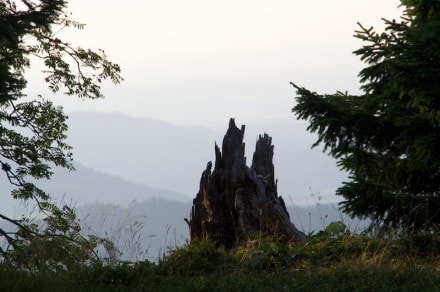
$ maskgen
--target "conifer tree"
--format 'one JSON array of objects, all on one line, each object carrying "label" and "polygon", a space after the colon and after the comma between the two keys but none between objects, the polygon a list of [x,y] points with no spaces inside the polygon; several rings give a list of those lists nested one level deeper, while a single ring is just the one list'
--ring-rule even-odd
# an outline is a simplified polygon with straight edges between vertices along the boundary
[{"label": "conifer tree", "polygon": [[310,124],[307,130],[318,133],[318,139],[314,146],[322,144],[331,156],[337,159],[338,165],[349,173],[349,179],[336,191],[346,199],[341,203],[342,210],[354,216],[373,219],[374,225],[382,229],[393,228],[401,232],[428,231],[439,231],[440,227],[440,0],[401,0],[402,5],[405,9],[400,21],[383,19],[386,25],[385,32],[379,33],[360,24],[355,36],[366,43],[355,52],[367,65],[359,74],[363,92],[360,96],[348,95],[340,92],[328,95],[320,95],[291,83],[297,90],[297,103],[293,109],[298,118],[308,120]]}]

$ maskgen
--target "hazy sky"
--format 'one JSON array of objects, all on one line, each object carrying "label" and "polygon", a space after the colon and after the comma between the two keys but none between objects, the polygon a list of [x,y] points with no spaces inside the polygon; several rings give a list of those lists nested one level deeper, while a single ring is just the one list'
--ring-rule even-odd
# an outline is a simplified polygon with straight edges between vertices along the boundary
[{"label": "hazy sky", "polygon": [[[273,1],[251,0],[220,1],[198,0],[167,0],[155,1],[75,0],[68,3],[73,18],[88,25],[84,31],[62,31],[61,36],[70,42],[94,49],[103,47],[111,60],[121,65],[125,80],[120,86],[106,85],[103,92],[108,98],[98,101],[79,101],[73,98],[59,98],[67,111],[82,110],[116,111],[134,116],[155,118],[181,125],[202,125],[225,128],[229,117],[236,117],[240,123],[263,123],[283,122],[295,119],[291,113],[295,92],[289,84],[289,80],[319,93],[333,93],[337,90],[357,93],[359,88],[357,75],[363,64],[351,52],[361,46],[361,42],[352,37],[358,21],[367,26],[373,25],[381,31],[383,27],[380,17],[396,18],[400,16],[399,1],[371,0],[367,1],[349,0],[277,0]],[[29,86],[32,93],[36,89],[41,93],[37,82]],[[36,72],[30,72],[31,76],[38,76]]]}]

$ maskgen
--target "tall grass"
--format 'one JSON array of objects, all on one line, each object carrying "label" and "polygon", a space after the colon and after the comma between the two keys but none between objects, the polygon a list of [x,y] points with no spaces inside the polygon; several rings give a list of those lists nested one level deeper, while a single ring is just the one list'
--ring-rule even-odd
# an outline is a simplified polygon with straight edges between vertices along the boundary
[{"label": "tall grass", "polygon": [[0,266],[0,282],[4,291],[69,290],[99,290],[106,291],[139,290],[220,291],[224,290],[287,291],[305,290],[312,291],[435,291],[440,289],[440,237],[436,235],[429,235],[393,238],[380,238],[338,230],[339,224],[329,224],[323,232],[308,236],[308,243],[304,245],[282,243],[261,234],[256,234],[229,250],[220,249],[216,247],[215,243],[207,239],[188,243],[167,252],[157,264],[149,261],[125,262],[117,262],[114,266],[103,263],[83,267],[73,272],[52,272],[48,271],[32,274],[16,270],[4,264]]},{"label": "tall grass", "polygon": [[[393,233],[380,237],[364,232],[353,232],[341,216],[336,222],[331,222],[325,211],[318,210],[322,225],[322,230],[308,233],[306,245],[283,243],[259,233],[253,234],[229,250],[219,248],[209,239],[187,242],[182,246],[170,225],[166,229],[158,261],[148,260],[148,250],[143,249],[145,241],[150,239],[144,236],[145,217],[132,215],[128,210],[109,205],[97,216],[85,216],[82,220],[83,232],[96,232],[95,235],[104,237],[109,242],[100,253],[102,261],[83,266],[73,271],[54,271],[48,270],[32,273],[17,269],[4,263],[0,265],[0,277],[1,289],[5,291],[71,290],[78,291],[108,291],[143,290],[216,291],[353,291],[433,291],[440,290],[440,234],[406,235],[397,235]],[[98,231],[91,228],[98,225]],[[121,254],[127,255],[122,259]]]},{"label": "tall grass", "polygon": [[[111,204],[87,206],[80,209],[81,224],[83,235],[90,234],[103,239],[109,243],[98,250],[99,257],[108,264],[114,264],[121,261],[130,262],[137,262],[147,260],[154,262],[158,262],[160,258],[170,250],[185,242],[187,238],[180,238],[175,228],[169,224],[166,224],[159,218],[154,217],[140,209],[136,202],[133,202],[126,207]],[[154,225],[151,221],[160,221]]]},{"label": "tall grass", "polygon": [[148,256],[148,249],[143,249],[143,241],[145,240],[143,232],[145,221],[145,216],[141,215],[133,216],[129,210],[113,204],[108,204],[100,208],[99,212],[89,213],[81,219],[82,232],[88,235],[92,235],[101,238],[106,242],[97,252],[101,260],[107,264],[114,265],[121,261],[135,262],[145,260]]}]

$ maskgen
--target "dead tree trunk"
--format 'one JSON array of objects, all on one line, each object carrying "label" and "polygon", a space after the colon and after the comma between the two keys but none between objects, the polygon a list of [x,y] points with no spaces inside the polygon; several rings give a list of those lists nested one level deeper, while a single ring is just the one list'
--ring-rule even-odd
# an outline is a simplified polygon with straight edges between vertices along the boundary
[{"label": "dead tree trunk", "polygon": [[208,162],[206,169],[202,173],[199,192],[193,202],[189,223],[191,239],[208,237],[212,239],[220,246],[229,248],[239,241],[250,235],[260,232],[286,242],[291,241],[301,243],[305,243],[305,235],[296,228],[291,222],[284,202],[277,192],[277,185],[274,174],[273,158],[274,148],[268,135],[260,136],[257,142],[251,167],[246,166],[246,159],[244,155],[245,146],[243,142],[245,127],[237,128],[233,118],[229,123],[229,127],[223,140],[222,151],[215,144],[215,153],[216,157],[214,169],[212,171],[212,163]]}]

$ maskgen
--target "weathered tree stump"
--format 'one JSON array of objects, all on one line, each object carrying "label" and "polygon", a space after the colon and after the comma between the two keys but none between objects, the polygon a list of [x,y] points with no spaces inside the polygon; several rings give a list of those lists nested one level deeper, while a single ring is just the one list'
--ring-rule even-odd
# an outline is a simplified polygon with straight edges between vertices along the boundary
[{"label": "weathered tree stump", "polygon": [[194,199],[189,222],[190,233],[191,239],[208,237],[214,240],[218,246],[229,248],[241,240],[245,239],[250,235],[260,232],[286,242],[291,241],[301,243],[305,243],[305,235],[296,228],[291,222],[284,202],[277,192],[277,183],[274,176],[273,155],[273,148],[271,138],[266,134],[258,138],[251,167],[246,166],[245,149],[243,139],[245,128],[244,124],[239,130],[235,125],[234,118],[229,121],[229,127],[223,140],[222,151],[215,144],[215,166],[212,172],[212,162],[208,162],[206,169],[202,173],[199,192]]}]

